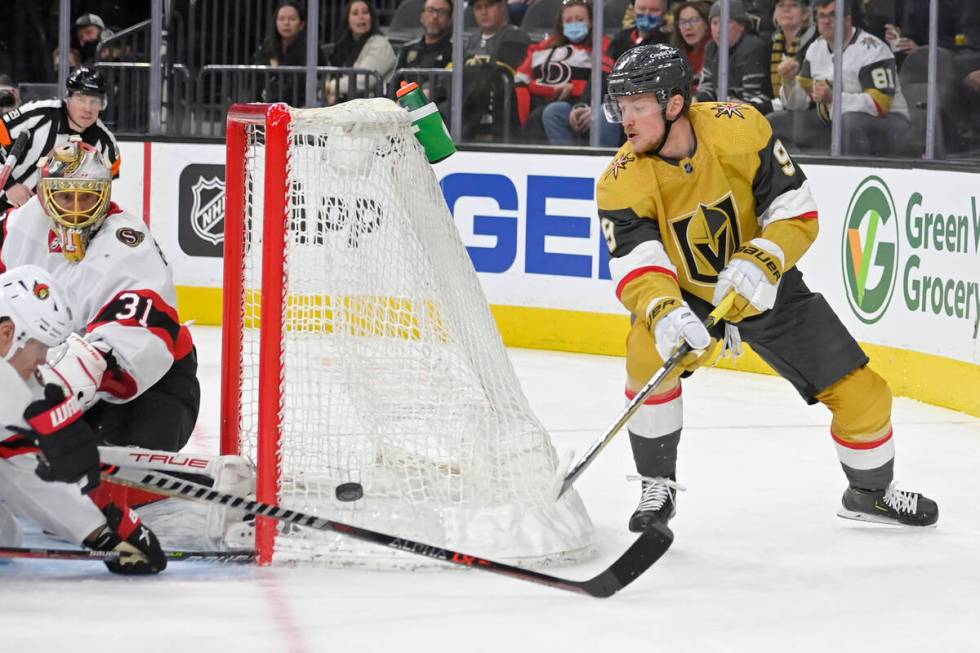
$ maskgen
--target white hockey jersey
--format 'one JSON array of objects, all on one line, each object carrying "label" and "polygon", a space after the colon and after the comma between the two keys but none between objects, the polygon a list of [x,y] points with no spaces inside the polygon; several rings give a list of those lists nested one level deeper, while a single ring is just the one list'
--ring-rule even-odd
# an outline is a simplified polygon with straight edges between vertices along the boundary
[{"label": "white hockey jersey", "polygon": [[61,246],[36,196],[20,208],[9,210],[0,221],[0,271],[26,264],[38,265],[48,271],[67,292],[75,330],[91,342],[103,342],[110,348],[121,370],[105,376],[99,398],[116,404],[131,400],[159,381],[175,362],[189,355],[194,350],[190,332],[181,324],[176,308],[176,293],[171,269],[148,229],[142,221],[111,203],[105,221],[89,242],[84,260],[76,263],[68,261],[61,253]]},{"label": "white hockey jersey", "polygon": [[[95,530],[105,523],[105,518],[93,502],[79,491],[79,485],[44,481],[35,474],[38,448],[29,439],[9,431],[7,424],[28,428],[22,415],[29,403],[40,396],[40,386],[33,379],[26,383],[8,362],[0,359],[0,510],[9,510],[12,514],[30,520],[46,531],[79,544]],[[20,546],[21,542],[9,539],[0,542],[3,546]],[[3,537],[16,537],[17,533],[4,533]]]},{"label": "white hockey jersey", "polygon": [[[856,27],[844,50],[843,69],[842,112],[861,112],[876,116],[894,113],[908,117],[908,107],[900,87],[894,54],[884,41]],[[793,110],[804,110],[811,104],[807,91],[815,80],[823,80],[833,84],[834,63],[831,49],[826,39],[820,38],[809,47],[797,79],[799,83],[781,86],[780,95],[785,108]],[[828,121],[832,112],[830,104],[817,106],[821,117]]]}]

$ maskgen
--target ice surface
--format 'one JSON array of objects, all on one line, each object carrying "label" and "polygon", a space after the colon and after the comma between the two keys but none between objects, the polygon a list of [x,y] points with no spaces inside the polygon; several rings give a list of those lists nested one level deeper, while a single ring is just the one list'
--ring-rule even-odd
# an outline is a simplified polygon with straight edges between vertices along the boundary
[{"label": "ice surface", "polygon": [[[679,498],[675,545],[645,575],[610,600],[592,599],[477,571],[449,569],[413,573],[175,563],[161,576],[145,579],[112,577],[100,563],[19,560],[0,565],[0,651],[120,651],[133,652],[262,651],[588,652],[821,651],[977,651],[980,613],[980,419],[903,399],[895,400],[896,476],[903,487],[924,492],[940,503],[940,521],[937,529],[915,530],[863,525],[834,515],[845,484],[828,431],[829,414],[822,406],[806,407],[789,385],[777,378],[705,369],[685,383],[686,425],[680,451],[679,480],[689,488]],[[524,350],[509,350],[529,399],[559,448],[583,452],[622,406],[622,359]],[[633,471],[626,433],[620,434],[576,484],[600,533],[601,556],[587,565],[550,571],[575,578],[588,577],[623,552],[633,538],[624,528],[640,490],[624,476]],[[197,451],[217,451],[219,334],[215,329],[195,328],[205,389],[201,421],[190,446]]]}]

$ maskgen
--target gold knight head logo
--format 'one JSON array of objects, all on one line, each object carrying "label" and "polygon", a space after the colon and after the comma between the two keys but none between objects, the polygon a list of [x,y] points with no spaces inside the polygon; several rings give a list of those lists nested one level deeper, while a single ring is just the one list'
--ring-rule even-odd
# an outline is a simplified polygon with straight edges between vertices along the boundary
[{"label": "gold knight head logo", "polygon": [[736,206],[730,193],[710,204],[700,203],[697,209],[692,213],[670,220],[671,225],[689,277],[692,281],[705,284],[713,284],[717,282],[717,277],[741,243]]}]

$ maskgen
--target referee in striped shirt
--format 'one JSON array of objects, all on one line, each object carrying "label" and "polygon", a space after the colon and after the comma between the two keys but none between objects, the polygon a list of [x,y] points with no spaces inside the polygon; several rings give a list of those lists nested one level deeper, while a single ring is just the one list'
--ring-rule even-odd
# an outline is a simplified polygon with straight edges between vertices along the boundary
[{"label": "referee in striped shirt", "polygon": [[66,143],[70,135],[77,135],[101,152],[110,163],[113,178],[118,178],[121,161],[116,139],[99,118],[106,104],[106,86],[102,75],[96,70],[82,67],[74,70],[66,81],[67,98],[31,102],[0,116],[0,146],[8,150],[16,138],[25,131],[30,134],[26,152],[11,174],[0,198],[0,214],[12,207],[20,207],[32,197],[37,184],[37,160],[59,145]]}]

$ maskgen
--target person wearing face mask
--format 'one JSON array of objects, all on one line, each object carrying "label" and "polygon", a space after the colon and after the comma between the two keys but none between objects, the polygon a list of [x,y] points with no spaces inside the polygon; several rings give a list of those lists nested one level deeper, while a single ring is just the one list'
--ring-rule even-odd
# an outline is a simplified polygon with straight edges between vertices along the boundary
[{"label": "person wearing face mask", "polygon": [[[591,112],[588,108],[592,63],[591,4],[590,0],[565,0],[556,21],[553,34],[541,42],[531,46],[515,77],[519,117],[528,140],[555,144],[570,145],[577,140],[577,136],[587,134],[591,121]],[[604,130],[599,139],[610,146],[619,145],[619,128],[608,123],[608,130]],[[610,38],[603,36],[603,74],[610,72],[614,61],[609,55]],[[551,113],[546,120],[546,112]]]},{"label": "person wearing face mask", "polygon": [[617,60],[624,52],[639,45],[645,45],[659,43],[669,43],[671,34],[670,24],[668,18],[668,0],[636,0],[633,6],[635,27],[626,27],[616,34],[611,43],[609,52],[613,60]]}]

